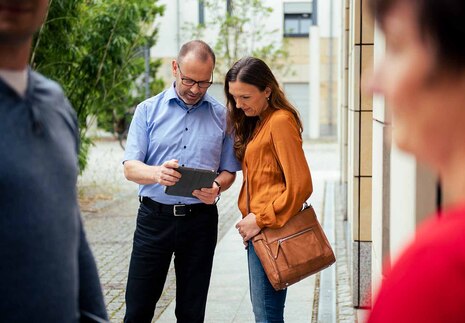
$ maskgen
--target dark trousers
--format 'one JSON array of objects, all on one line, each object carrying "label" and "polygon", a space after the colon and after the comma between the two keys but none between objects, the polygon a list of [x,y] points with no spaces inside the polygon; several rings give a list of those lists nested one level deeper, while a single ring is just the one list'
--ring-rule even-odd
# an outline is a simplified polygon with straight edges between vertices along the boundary
[{"label": "dark trousers", "polygon": [[173,253],[175,257],[174,261],[176,277],[176,312],[177,322],[195,323],[204,321],[205,310],[213,260],[214,251],[217,240],[218,214],[216,205],[204,205],[184,216],[175,216],[169,208],[161,208],[141,202],[139,209],[129,270],[126,294],[126,313],[124,322],[150,323],[154,314],[154,310],[162,292]]}]

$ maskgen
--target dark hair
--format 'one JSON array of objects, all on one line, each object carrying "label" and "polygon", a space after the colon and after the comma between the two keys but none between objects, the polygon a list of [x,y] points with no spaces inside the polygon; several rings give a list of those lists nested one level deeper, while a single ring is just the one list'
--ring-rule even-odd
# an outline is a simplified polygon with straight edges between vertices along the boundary
[{"label": "dark hair", "polygon": [[194,52],[197,57],[203,62],[206,62],[211,57],[214,66],[216,62],[216,58],[214,53],[212,49],[208,44],[201,40],[193,40],[184,44],[181,48],[178,54],[177,61],[179,64],[182,60],[189,52]]},{"label": "dark hair", "polygon": [[431,42],[436,51],[436,63],[438,68],[454,72],[462,72],[465,68],[465,0],[460,0],[369,0],[369,5],[372,13],[377,21],[383,26],[385,18],[391,9],[402,1],[407,3],[412,6],[417,16],[416,21],[421,35],[425,41]]},{"label": "dark hair", "polygon": [[242,110],[236,108],[236,103],[233,97],[229,92],[229,82],[239,81],[245,83],[255,86],[261,91],[265,91],[267,87],[271,89],[271,93],[269,97],[269,107],[272,109],[281,109],[286,110],[292,113],[302,133],[302,124],[298,112],[295,108],[287,99],[285,95],[272,72],[265,62],[260,59],[252,57],[244,57],[235,63],[227,73],[225,79],[224,89],[227,101],[228,115],[228,132],[234,133],[235,137],[234,147],[236,156],[239,160],[243,160],[246,146],[251,139],[253,133],[259,119],[258,117],[247,117]]}]

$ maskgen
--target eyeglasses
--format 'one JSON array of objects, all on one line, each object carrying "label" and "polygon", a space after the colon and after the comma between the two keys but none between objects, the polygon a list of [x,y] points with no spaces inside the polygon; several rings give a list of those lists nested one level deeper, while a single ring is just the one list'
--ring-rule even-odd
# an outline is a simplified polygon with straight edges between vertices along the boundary
[{"label": "eyeglasses", "polygon": [[181,77],[181,81],[183,85],[190,86],[192,86],[197,83],[200,88],[206,88],[210,87],[213,83],[213,74],[212,73],[211,79],[212,81],[196,81],[189,78],[183,77],[183,74],[180,68],[179,64],[177,64]]}]

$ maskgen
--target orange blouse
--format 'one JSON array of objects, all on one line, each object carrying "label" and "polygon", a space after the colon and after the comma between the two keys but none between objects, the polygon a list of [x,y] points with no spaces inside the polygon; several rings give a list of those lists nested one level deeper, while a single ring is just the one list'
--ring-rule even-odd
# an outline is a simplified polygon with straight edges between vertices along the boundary
[{"label": "orange blouse", "polygon": [[247,145],[242,165],[244,178],[238,202],[240,210],[244,218],[248,213],[247,208],[246,176],[247,177],[250,200],[250,212],[255,213],[257,223],[260,228],[266,227],[277,228],[281,227],[294,215],[300,210],[304,202],[308,199],[312,192],[312,181],[309,168],[302,147],[302,141],[298,126],[292,114],[285,110],[276,110],[267,116],[258,132]]}]

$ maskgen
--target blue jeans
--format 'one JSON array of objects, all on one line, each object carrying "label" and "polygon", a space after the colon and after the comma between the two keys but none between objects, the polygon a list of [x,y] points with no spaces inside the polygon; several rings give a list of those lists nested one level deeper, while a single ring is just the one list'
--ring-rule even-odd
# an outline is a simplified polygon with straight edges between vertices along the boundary
[{"label": "blue jeans", "polygon": [[277,291],[272,287],[254,250],[252,242],[249,242],[247,250],[248,258],[249,282],[250,294],[253,310],[255,317],[255,322],[260,323],[275,323],[284,322],[284,309],[287,289]]}]

